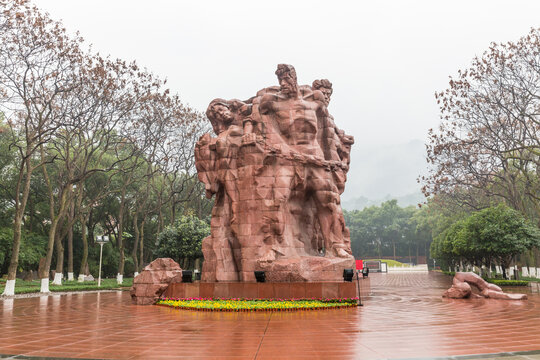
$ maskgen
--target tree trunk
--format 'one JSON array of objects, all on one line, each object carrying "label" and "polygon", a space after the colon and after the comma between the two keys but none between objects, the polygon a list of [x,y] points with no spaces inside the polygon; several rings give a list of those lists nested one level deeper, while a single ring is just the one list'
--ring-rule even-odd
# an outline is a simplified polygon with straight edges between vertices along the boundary
[{"label": "tree trunk", "polygon": [[[43,267],[39,276],[41,280],[41,288],[40,292],[49,292],[48,285],[50,266],[51,265],[54,246],[56,234],[56,230],[59,220],[58,216],[52,220],[51,226],[49,232],[47,251],[45,259],[45,263]],[[47,280],[47,282],[44,281]]]},{"label": "tree trunk", "polygon": [[83,282],[84,280],[88,257],[88,249],[87,226],[87,217],[81,214],[79,217],[81,226],[82,235],[83,251],[79,273],[79,277],[78,280],[79,282]]},{"label": "tree trunk", "polygon": [[123,186],[122,191],[120,205],[118,216],[118,237],[117,241],[119,252],[119,263],[117,277],[117,283],[120,284],[123,282],[124,267],[125,265],[124,252],[123,229],[123,224],[125,204],[125,198],[126,190]]},{"label": "tree trunk", "polygon": [[164,221],[162,212],[162,208],[160,205],[159,209],[158,218],[158,225],[156,235],[156,239],[160,232],[161,234],[163,227],[163,225]]},{"label": "tree trunk", "polygon": [[136,210],[133,218],[134,238],[134,244],[132,253],[132,257],[134,262],[135,270],[135,272],[139,272],[139,267],[137,255],[139,240],[139,236],[138,217],[138,213]]},{"label": "tree trunk", "polygon": [[55,244],[57,259],[56,263],[55,276],[53,282],[54,285],[62,285],[63,273],[64,252],[63,237],[60,232],[58,228],[55,235]]},{"label": "tree trunk", "polygon": [[40,292],[49,292],[48,283],[49,273],[52,260],[53,252],[57,229],[60,222],[64,217],[67,209],[67,194],[71,191],[71,187],[63,188],[60,194],[58,215],[54,216],[54,196],[45,166],[43,166],[44,177],[49,187],[50,206],[51,218],[51,225],[49,231],[49,235],[45,265],[40,275],[41,283],[41,288]]},{"label": "tree trunk", "polygon": [[[21,165],[15,191],[15,214],[13,228],[13,241],[7,280],[3,295],[14,295],[14,293],[19,256],[21,237],[22,223],[26,206],[28,199],[30,188],[32,169],[30,161],[30,157],[28,154],[25,160]],[[22,187],[22,198],[20,198],[21,194],[21,185]]]},{"label": "tree trunk", "polygon": [[68,229],[67,239],[68,253],[68,281],[74,281],[73,274],[73,231],[75,212],[75,204],[72,200],[68,220],[68,224],[71,224]]},{"label": "tree trunk", "polygon": [[175,223],[176,213],[176,206],[175,195],[173,195],[171,201],[171,225]]},{"label": "tree trunk", "polygon": [[140,248],[139,252],[140,256],[139,266],[140,268],[136,270],[139,272],[140,272],[144,263],[144,233],[145,219],[143,219],[141,223],[140,233],[139,238],[140,236]]},{"label": "tree trunk", "polygon": [[506,260],[502,261],[501,262],[502,271],[503,279],[508,280],[510,274],[507,274],[506,269],[507,271],[507,267],[508,268],[511,261],[511,258],[510,260]]},{"label": "tree trunk", "polygon": [[31,233],[33,232],[33,225],[35,217],[35,213],[34,202],[32,198],[33,197],[29,197],[28,201],[29,213],[28,211],[30,220],[28,225],[27,228],[30,234]]}]

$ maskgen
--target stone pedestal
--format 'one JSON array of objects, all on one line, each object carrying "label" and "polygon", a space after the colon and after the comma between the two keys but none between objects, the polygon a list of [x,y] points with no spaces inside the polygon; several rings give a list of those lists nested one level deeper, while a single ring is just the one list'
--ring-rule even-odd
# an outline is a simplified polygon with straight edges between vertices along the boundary
[{"label": "stone pedestal", "polygon": [[[184,283],[171,283],[161,296],[165,298],[239,298],[262,299],[273,299],[338,298],[353,298],[358,296],[358,289],[356,279],[351,282],[338,281],[320,282],[293,282],[289,283],[279,282],[267,282],[263,283],[247,282],[206,282]],[[369,278],[359,280],[361,297],[364,298],[369,295],[370,289],[370,283]]]}]

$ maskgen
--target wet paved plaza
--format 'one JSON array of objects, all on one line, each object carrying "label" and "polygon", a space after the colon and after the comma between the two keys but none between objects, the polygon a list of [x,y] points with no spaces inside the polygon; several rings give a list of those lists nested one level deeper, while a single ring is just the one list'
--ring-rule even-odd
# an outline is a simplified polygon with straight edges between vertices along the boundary
[{"label": "wet paved plaza", "polygon": [[129,292],[96,293],[0,300],[0,354],[39,357],[106,359],[277,359],[281,358],[306,359],[394,359],[444,357],[463,355],[524,352],[504,355],[508,359],[540,359],[540,294],[532,293],[528,301],[481,300],[456,300],[442,299],[441,294],[451,283],[450,277],[435,273],[402,273],[398,274],[371,274],[372,296],[365,302],[365,306],[351,309],[273,313],[217,313],[176,310],[163,307],[131,305]]}]

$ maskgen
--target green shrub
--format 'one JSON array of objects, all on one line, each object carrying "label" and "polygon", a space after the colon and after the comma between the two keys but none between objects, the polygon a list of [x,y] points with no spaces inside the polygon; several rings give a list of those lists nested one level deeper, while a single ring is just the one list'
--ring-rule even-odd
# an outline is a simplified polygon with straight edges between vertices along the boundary
[{"label": "green shrub", "polygon": [[[40,259],[46,255],[47,237],[39,234],[26,232],[22,232],[19,256],[19,262],[18,271],[29,270],[37,271]],[[0,228],[0,273],[7,273],[8,268],[10,261],[13,238],[13,230],[10,228]]]},{"label": "green shrub", "polygon": [[182,260],[185,259],[193,260],[202,257],[202,241],[206,236],[210,235],[210,226],[204,221],[192,215],[188,215],[180,217],[173,226],[168,226],[158,235],[156,247],[154,251],[154,257],[159,258],[167,257],[171,258],[182,265]]},{"label": "green shrub", "polygon": [[499,286],[528,286],[528,281],[520,280],[507,280],[491,279],[487,279],[487,282],[492,283]]}]

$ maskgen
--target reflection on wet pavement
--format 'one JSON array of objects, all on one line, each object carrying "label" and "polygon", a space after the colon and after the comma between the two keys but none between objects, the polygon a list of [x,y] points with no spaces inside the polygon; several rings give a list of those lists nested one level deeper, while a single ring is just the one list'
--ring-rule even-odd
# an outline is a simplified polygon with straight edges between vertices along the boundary
[{"label": "reflection on wet pavement", "polygon": [[[299,359],[393,359],[451,357],[461,358],[465,355],[522,352],[527,353],[505,354],[504,359],[540,359],[540,322],[540,295],[537,287],[514,289],[519,292],[530,292],[529,301],[511,301],[484,299],[466,300],[443,299],[440,294],[451,285],[451,277],[436,273],[398,273],[394,274],[370,274],[372,293],[362,308],[274,313],[218,313],[177,310],[162,307],[130,305],[129,292],[80,294],[19,299],[0,300],[0,327],[1,331],[0,354],[70,358],[145,359],[205,358],[266,359],[288,358]],[[476,358],[489,359],[495,355],[483,355]]]}]

